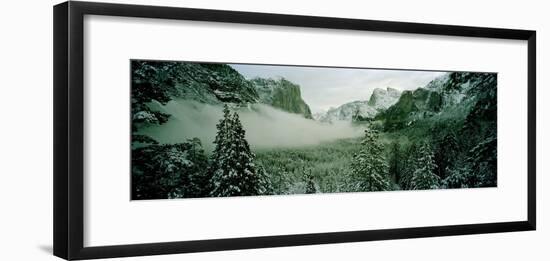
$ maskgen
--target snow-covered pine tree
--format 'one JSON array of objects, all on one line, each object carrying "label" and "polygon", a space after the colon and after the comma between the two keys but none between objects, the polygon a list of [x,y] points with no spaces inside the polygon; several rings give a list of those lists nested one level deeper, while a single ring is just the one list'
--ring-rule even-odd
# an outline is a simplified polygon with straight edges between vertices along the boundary
[{"label": "snow-covered pine tree", "polygon": [[208,170],[208,158],[202,147],[201,141],[197,138],[192,139],[187,142],[192,146],[191,148],[195,155],[191,155],[195,158],[199,158],[205,162],[206,164],[198,166],[200,170],[189,173],[189,183],[186,187],[186,197],[208,197],[210,192],[210,182],[211,174]]},{"label": "snow-covered pine tree", "polygon": [[[214,141],[215,147],[213,154],[213,158],[220,159],[224,156],[223,151],[229,147],[231,126],[231,118],[230,111],[227,105],[224,105],[223,114],[222,118],[216,126],[217,130],[217,134]],[[219,161],[215,161],[211,164],[215,169],[219,168],[219,165],[223,162]]]},{"label": "snow-covered pine tree", "polygon": [[491,187],[496,186],[497,178],[497,139],[496,134],[492,134],[480,142],[468,152],[468,162],[470,162],[472,167],[472,177],[469,182],[472,187]]},{"label": "snow-covered pine tree", "polygon": [[273,193],[278,195],[281,194],[285,194],[288,192],[288,188],[291,182],[290,178],[290,173],[287,169],[286,167],[281,166],[277,166],[277,168],[271,173],[277,173],[277,177],[274,178],[275,183],[271,185],[273,189],[276,193]]},{"label": "snow-covered pine tree", "polygon": [[209,173],[207,173],[208,163],[208,158],[203,150],[202,145],[199,139],[195,138],[176,144],[153,145],[137,148],[132,151],[132,199],[154,199],[177,198],[203,197],[208,196],[207,186],[205,186],[209,181]]},{"label": "snow-covered pine tree", "polygon": [[309,169],[304,171],[305,176],[304,178],[306,183],[305,192],[307,194],[312,194],[317,193],[317,190],[313,175],[312,176],[311,169]]},{"label": "snow-covered pine tree", "polygon": [[413,142],[406,150],[404,154],[400,177],[399,182],[399,186],[404,190],[408,190],[412,189],[411,182],[414,171],[416,167],[416,160],[415,156],[418,152],[418,145]]},{"label": "snow-covered pine tree", "polygon": [[241,195],[260,195],[262,190],[260,183],[260,178],[259,174],[256,170],[256,167],[254,162],[255,154],[250,150],[250,146],[245,138],[245,132],[240,121],[238,114],[235,112],[232,118],[232,128],[234,135],[234,148],[231,152],[232,158],[236,160],[237,163],[236,168],[242,179],[236,185],[240,186]]},{"label": "snow-covered pine tree", "polygon": [[437,166],[436,166],[432,149],[428,142],[424,142],[418,151],[416,163],[416,168],[413,173],[412,177],[411,182],[412,189],[418,190],[429,189],[435,189],[439,187],[440,179],[434,172]]},{"label": "snow-covered pine tree", "polygon": [[447,167],[445,171],[447,175],[445,179],[443,179],[441,183],[444,188],[466,188],[471,187],[469,180],[472,180],[473,174],[472,176],[471,164],[461,156],[455,159],[455,163],[451,167]]},{"label": "snow-covered pine tree", "polygon": [[355,187],[360,191],[382,191],[390,189],[390,184],[388,180],[388,164],[384,156],[384,153],[382,145],[379,141],[377,131],[367,128],[365,131],[365,135],[361,143],[361,150],[354,155],[351,166],[352,170],[352,175],[356,182]]},{"label": "snow-covered pine tree", "polygon": [[391,146],[390,157],[389,168],[389,172],[390,176],[393,180],[395,183],[399,183],[401,176],[401,169],[402,159],[400,145],[398,141],[394,141]]},{"label": "snow-covered pine tree", "polygon": [[224,116],[217,125],[218,131],[215,141],[216,147],[212,156],[212,177],[211,182],[212,190],[209,195],[218,197],[225,196],[238,196],[259,195],[265,192],[265,187],[261,183],[266,181],[261,176],[265,173],[258,173],[255,166],[254,161],[255,156],[245,138],[245,132],[240,121],[237,113],[230,114],[227,104],[224,108]]},{"label": "snow-covered pine tree", "polygon": [[454,132],[449,132],[435,144],[434,159],[437,166],[435,172],[441,179],[445,179],[450,173],[446,171],[453,168],[453,165],[456,161],[460,148],[458,140]]},{"label": "snow-covered pine tree", "polygon": [[217,130],[217,134],[214,141],[215,147],[213,152],[211,156],[211,162],[209,170],[211,174],[211,178],[210,182],[211,190],[209,194],[213,196],[221,192],[219,191],[213,191],[214,189],[221,187],[219,183],[223,181],[223,177],[229,173],[230,164],[228,156],[228,150],[230,142],[230,130],[231,126],[230,115],[230,111],[227,105],[224,105],[223,116],[216,126]]},{"label": "snow-covered pine tree", "polygon": [[259,194],[262,195],[273,195],[274,193],[274,189],[272,184],[271,183],[270,178],[267,172],[263,166],[264,165],[258,164],[256,169],[257,173],[259,176],[259,181],[260,189]]},{"label": "snow-covered pine tree", "polygon": [[172,77],[176,71],[177,63],[171,62],[131,61],[131,68],[132,73],[131,78],[131,114],[132,146],[141,147],[152,144],[158,144],[158,141],[147,135],[137,133],[139,128],[151,124],[165,124],[171,115],[151,109],[147,104],[154,100],[162,104],[165,104],[172,99],[169,94],[174,87]]}]

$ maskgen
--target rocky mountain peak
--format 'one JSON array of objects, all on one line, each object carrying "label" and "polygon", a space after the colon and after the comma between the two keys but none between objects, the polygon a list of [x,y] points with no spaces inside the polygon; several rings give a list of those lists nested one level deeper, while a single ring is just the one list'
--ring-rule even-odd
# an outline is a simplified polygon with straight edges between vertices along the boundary
[{"label": "rocky mountain peak", "polygon": [[372,94],[368,102],[368,104],[376,109],[380,110],[381,109],[386,109],[397,102],[402,92],[398,90],[390,87],[385,88],[387,89],[378,88],[374,89]]},{"label": "rocky mountain peak", "polygon": [[255,78],[249,81],[255,86],[256,91],[259,95],[259,102],[270,105],[276,108],[289,112],[303,115],[306,118],[311,119],[313,118],[309,107],[302,98],[300,86],[283,78],[273,79]]},{"label": "rocky mountain peak", "polygon": [[401,95],[401,91],[397,89],[391,87],[387,87],[386,90],[389,96],[395,97],[399,97]]}]

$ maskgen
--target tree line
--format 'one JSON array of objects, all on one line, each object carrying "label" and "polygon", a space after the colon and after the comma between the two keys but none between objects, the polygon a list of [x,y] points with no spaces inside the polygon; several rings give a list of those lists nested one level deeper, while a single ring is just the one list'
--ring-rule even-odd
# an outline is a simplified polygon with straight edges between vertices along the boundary
[{"label": "tree line", "polygon": [[378,131],[371,129],[366,129],[361,144],[361,150],[354,155],[351,165],[352,186],[349,191],[376,191],[399,190],[416,190],[458,188],[491,187],[496,185],[496,135],[490,134],[474,146],[470,148],[460,144],[456,135],[452,131],[436,141],[427,138],[418,142],[413,142],[406,147],[395,141],[390,145],[389,153],[385,151],[384,146],[381,142]]}]

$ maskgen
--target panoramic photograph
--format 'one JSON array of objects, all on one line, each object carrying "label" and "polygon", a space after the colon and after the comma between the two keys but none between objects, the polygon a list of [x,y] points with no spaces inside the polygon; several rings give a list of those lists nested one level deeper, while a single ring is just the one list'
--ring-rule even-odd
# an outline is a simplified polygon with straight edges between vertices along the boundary
[{"label": "panoramic photograph", "polygon": [[474,188],[497,187],[497,73],[457,72],[278,65],[240,64],[131,60],[131,200],[279,195]]}]

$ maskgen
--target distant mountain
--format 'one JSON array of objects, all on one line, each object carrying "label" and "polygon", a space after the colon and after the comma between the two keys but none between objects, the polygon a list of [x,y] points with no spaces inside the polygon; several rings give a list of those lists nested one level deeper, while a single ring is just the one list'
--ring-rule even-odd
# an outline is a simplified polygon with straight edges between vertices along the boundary
[{"label": "distant mountain", "polygon": [[331,108],[324,114],[317,116],[317,119],[322,122],[348,121],[372,119],[379,113],[383,111],[397,102],[401,94],[400,90],[388,87],[386,89],[376,88],[373,92],[368,101],[355,101],[344,104],[336,108]]},{"label": "distant mountain", "polygon": [[376,88],[373,92],[368,102],[368,105],[378,110],[384,110],[391,106],[391,105],[395,104],[401,95],[401,91],[390,87],[387,87],[385,90],[380,88]]},{"label": "distant mountain", "polygon": [[352,121],[353,117],[359,115],[366,118],[371,118],[375,116],[378,112],[377,110],[368,104],[368,101],[354,101],[352,102],[346,103],[336,108],[332,108],[328,110],[325,114],[318,116],[318,121],[324,122],[333,123],[337,121]]},{"label": "distant mountain", "polygon": [[259,103],[267,104],[285,111],[302,115],[306,118],[311,119],[313,118],[309,106],[304,101],[301,96],[300,86],[289,81],[283,78],[277,79],[255,78],[249,81],[254,85],[259,97]]}]

